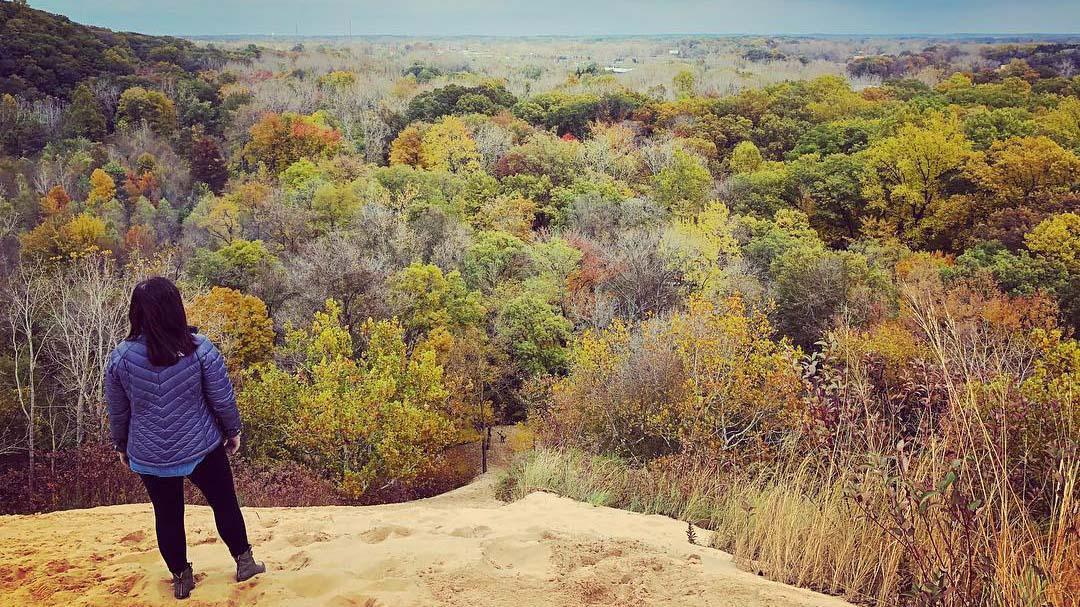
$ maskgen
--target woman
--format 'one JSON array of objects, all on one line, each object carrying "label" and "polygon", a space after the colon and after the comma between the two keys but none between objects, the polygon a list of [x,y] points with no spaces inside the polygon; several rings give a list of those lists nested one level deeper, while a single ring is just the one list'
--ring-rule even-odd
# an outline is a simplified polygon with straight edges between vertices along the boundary
[{"label": "woman", "polygon": [[143,281],[134,288],[129,310],[130,332],[126,340],[113,350],[107,367],[105,392],[108,402],[111,437],[123,463],[141,476],[153,505],[159,550],[171,573],[175,598],[186,599],[195,585],[191,563],[187,562],[184,520],[184,476],[189,478],[200,489],[213,511],[218,531],[236,561],[236,581],[243,581],[265,571],[265,565],[254,560],[236,494],[227,454],[235,454],[240,446],[241,423],[232,386],[219,351],[207,338],[189,327],[179,291],[170,280],[158,277]]}]

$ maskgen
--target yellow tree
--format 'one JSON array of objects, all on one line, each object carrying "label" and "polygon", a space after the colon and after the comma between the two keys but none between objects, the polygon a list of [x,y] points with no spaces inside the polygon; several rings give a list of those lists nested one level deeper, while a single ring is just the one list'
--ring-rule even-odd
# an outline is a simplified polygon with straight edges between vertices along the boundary
[{"label": "yellow tree", "polygon": [[110,244],[107,234],[107,228],[104,220],[86,213],[82,213],[66,221],[59,215],[50,217],[20,238],[23,256],[40,260],[52,260],[77,257],[96,251],[109,248]]},{"label": "yellow tree", "polygon": [[256,209],[266,201],[270,194],[269,188],[261,183],[251,181],[222,196],[207,195],[200,199],[187,220],[202,229],[222,244],[228,244],[243,236],[243,227],[251,218]]},{"label": "yellow tree", "polygon": [[951,177],[965,166],[973,156],[970,143],[961,131],[957,120],[934,114],[923,128],[909,123],[900,128],[896,135],[879,141],[868,149],[864,190],[872,210],[894,230],[897,236],[916,246],[931,246],[938,236],[949,233],[966,218],[970,204],[965,197],[950,195],[946,187]]},{"label": "yellow tree", "polygon": [[161,92],[149,90],[142,87],[133,87],[124,91],[120,97],[117,112],[117,124],[122,128],[133,127],[145,123],[155,132],[161,135],[171,135],[177,126],[177,111],[174,102]]},{"label": "yellow tree", "polygon": [[208,292],[194,297],[187,307],[189,321],[218,345],[225,357],[229,370],[235,373],[253,364],[268,360],[272,354],[274,337],[273,324],[269,317],[265,303],[257,297],[224,287],[215,287]]},{"label": "yellow tree", "polygon": [[90,189],[87,200],[87,206],[91,208],[97,208],[111,200],[116,196],[116,187],[113,178],[105,171],[100,168],[96,168],[91,174],[90,179]]},{"label": "yellow tree", "polygon": [[427,169],[449,171],[454,173],[479,169],[480,156],[475,142],[469,134],[464,122],[456,116],[447,116],[424,131],[420,148],[420,164]]},{"label": "yellow tree", "polygon": [[248,426],[260,445],[273,445],[260,455],[276,453],[292,457],[336,479],[343,490],[359,498],[377,483],[409,482],[425,475],[436,467],[440,453],[454,437],[454,427],[442,412],[448,396],[434,350],[421,344],[409,350],[404,340],[404,328],[396,321],[366,321],[361,330],[365,347],[361,356],[354,356],[350,330],[340,322],[341,307],[331,300],[324,311],[316,313],[309,327],[288,330],[282,356],[295,359],[296,374],[268,365],[255,369],[238,398]]},{"label": "yellow tree", "polygon": [[393,315],[398,318],[411,338],[440,328],[459,333],[467,327],[478,323],[486,312],[479,291],[469,291],[460,273],[455,270],[444,275],[441,269],[434,265],[414,263],[394,274],[388,281],[387,300]]},{"label": "yellow tree", "polygon": [[733,173],[751,173],[761,168],[764,161],[761,152],[753,142],[749,141],[742,141],[737,144],[733,150],[728,160],[729,166]]},{"label": "yellow tree", "polygon": [[1039,131],[1051,138],[1063,146],[1080,152],[1080,99],[1073,97],[1063,97],[1056,108],[1038,117],[1036,121]]},{"label": "yellow tree", "polygon": [[987,155],[987,163],[972,163],[974,177],[982,183],[987,190],[993,193],[998,202],[997,207],[1004,208],[1021,206],[1032,207],[1044,207],[1060,196],[1068,194],[1080,180],[1080,158],[1048,137],[1038,136],[1034,137],[1014,137],[1007,140],[994,142]]},{"label": "yellow tree", "polygon": [[473,219],[474,226],[482,230],[501,230],[512,234],[524,240],[531,240],[533,236],[533,226],[538,208],[535,201],[518,195],[502,195],[483,203]]},{"label": "yellow tree", "polygon": [[1025,238],[1026,245],[1031,252],[1057,267],[1062,269],[1070,274],[1080,274],[1080,215],[1073,213],[1062,213],[1048,217],[1036,226]]},{"label": "yellow tree", "polygon": [[705,290],[711,293],[717,293],[726,262],[739,255],[739,246],[734,234],[734,223],[726,206],[714,201],[698,214],[690,218],[679,218],[674,220],[665,231],[662,241],[662,247],[697,290]]},{"label": "yellow tree", "polygon": [[319,83],[321,86],[333,89],[342,89],[347,88],[356,83],[357,77],[354,72],[342,70],[337,70],[327,73],[319,78]]},{"label": "yellow tree", "polygon": [[772,339],[773,330],[765,313],[750,308],[739,298],[728,298],[715,302],[692,296],[685,309],[664,317],[650,317],[632,329],[618,321],[599,331],[588,330],[575,341],[570,374],[554,382],[551,414],[564,441],[600,451],[649,458],[682,450],[715,455],[746,453],[762,447],[782,431],[799,426],[801,405],[799,396],[801,384],[790,345]]}]

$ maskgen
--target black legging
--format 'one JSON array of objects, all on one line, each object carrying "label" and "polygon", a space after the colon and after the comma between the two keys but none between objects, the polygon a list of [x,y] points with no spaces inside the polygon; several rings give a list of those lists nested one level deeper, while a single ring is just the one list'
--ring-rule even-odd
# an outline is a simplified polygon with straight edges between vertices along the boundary
[{"label": "black legging", "polygon": [[[246,528],[236,496],[231,469],[223,446],[210,453],[199,463],[188,477],[202,492],[213,511],[218,532],[234,557],[238,556],[249,549]],[[160,552],[170,571],[178,575],[187,568],[187,553],[184,514],[184,496],[183,477],[162,477],[140,474],[154,507],[157,540]]]}]

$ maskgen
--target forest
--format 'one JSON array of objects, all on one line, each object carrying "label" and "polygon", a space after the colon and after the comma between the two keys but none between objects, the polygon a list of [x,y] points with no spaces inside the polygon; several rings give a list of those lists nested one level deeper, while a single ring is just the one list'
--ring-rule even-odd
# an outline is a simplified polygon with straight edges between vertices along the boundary
[{"label": "forest", "polygon": [[211,39],[182,40],[90,28],[16,2],[0,3],[0,514],[146,501],[141,485],[110,450],[102,385],[107,355],[126,335],[130,289],[145,276],[165,275],[181,285],[190,322],[220,346],[237,389],[245,439],[236,480],[246,505],[371,504],[432,495],[471,479],[492,425],[521,424],[514,463],[498,486],[504,500],[543,489],[599,505],[670,516],[713,531],[704,541],[776,580],[878,606],[1073,606],[1080,581],[1080,345],[1073,336],[1080,323],[1080,40],[759,37]]}]

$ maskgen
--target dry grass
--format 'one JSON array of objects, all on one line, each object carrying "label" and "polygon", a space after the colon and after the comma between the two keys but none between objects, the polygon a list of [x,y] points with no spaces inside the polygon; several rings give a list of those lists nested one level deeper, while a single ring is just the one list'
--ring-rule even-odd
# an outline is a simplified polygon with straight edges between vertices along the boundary
[{"label": "dry grass", "polygon": [[[549,491],[589,503],[672,517],[712,530],[710,546],[727,551],[749,569],[776,580],[840,596],[857,603],[883,606],[936,604],[909,592],[914,565],[902,539],[869,518],[849,496],[850,483],[842,476],[820,468],[813,458],[790,459],[773,468],[723,474],[685,461],[637,468],[615,458],[591,455],[575,450],[540,449],[526,454],[513,465],[501,486],[504,498],[515,499],[537,490]],[[987,586],[978,602],[943,602],[938,604],[1067,607],[1075,599],[1077,588],[1077,509],[1075,499],[1076,465],[1065,471],[1064,502],[1056,508],[1057,517],[1048,525],[1031,520],[1014,504],[1011,518],[1000,519],[987,507],[970,546],[962,546],[961,533],[943,513],[929,509],[928,519],[915,527],[919,545],[957,558],[989,558],[993,579],[977,580]],[[864,508],[882,513],[889,510],[889,494],[883,481],[868,490],[875,497]],[[930,475],[935,468],[928,458],[919,473]]]},{"label": "dry grass", "polygon": [[888,597],[897,594],[896,582],[901,553],[884,532],[859,517],[858,509],[844,499],[842,482],[823,487],[810,459],[779,473],[763,470],[753,474],[737,473],[727,478],[685,461],[639,468],[614,458],[589,455],[580,451],[539,449],[525,455],[512,466],[503,485],[505,498],[515,499],[541,489],[597,505],[621,508],[644,513],[670,516],[713,531],[709,545],[732,553],[744,566],[774,579],[863,602],[888,605]]}]

